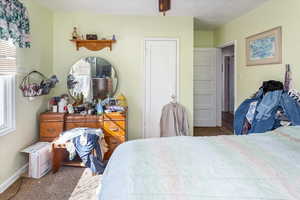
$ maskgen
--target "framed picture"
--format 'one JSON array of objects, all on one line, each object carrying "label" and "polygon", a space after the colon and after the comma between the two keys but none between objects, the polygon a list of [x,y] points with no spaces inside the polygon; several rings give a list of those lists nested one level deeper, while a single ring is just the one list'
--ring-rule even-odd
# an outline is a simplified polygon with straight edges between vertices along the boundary
[{"label": "framed picture", "polygon": [[281,27],[276,27],[276,28],[254,35],[250,36],[246,38],[246,52],[247,66],[261,65],[272,64],[281,64],[282,62],[282,29]]}]

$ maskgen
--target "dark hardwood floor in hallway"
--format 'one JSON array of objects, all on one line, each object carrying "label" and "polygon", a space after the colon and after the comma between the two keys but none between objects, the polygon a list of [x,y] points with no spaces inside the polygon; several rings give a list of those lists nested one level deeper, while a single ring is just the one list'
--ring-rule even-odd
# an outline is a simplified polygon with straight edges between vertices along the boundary
[{"label": "dark hardwood floor in hallway", "polygon": [[232,113],[228,112],[222,112],[222,127],[194,127],[194,136],[211,136],[228,135],[233,135],[233,121],[234,117]]}]

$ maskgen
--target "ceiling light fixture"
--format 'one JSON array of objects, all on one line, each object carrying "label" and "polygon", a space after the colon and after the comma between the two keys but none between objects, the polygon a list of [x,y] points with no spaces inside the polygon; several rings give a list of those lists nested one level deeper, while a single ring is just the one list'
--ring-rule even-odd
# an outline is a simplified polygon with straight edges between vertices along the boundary
[{"label": "ceiling light fixture", "polygon": [[165,16],[166,11],[170,10],[171,8],[171,0],[159,0],[159,12],[163,12],[163,16]]}]

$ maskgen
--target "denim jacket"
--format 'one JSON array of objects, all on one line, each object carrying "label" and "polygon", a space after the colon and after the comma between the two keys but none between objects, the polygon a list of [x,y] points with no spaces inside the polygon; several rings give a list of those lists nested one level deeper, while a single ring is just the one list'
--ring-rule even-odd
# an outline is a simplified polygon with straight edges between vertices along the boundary
[{"label": "denim jacket", "polygon": [[[246,119],[246,116],[250,107],[250,104],[254,102],[257,102],[258,105],[261,101],[263,96],[263,91],[261,88],[256,95],[255,97],[247,99],[241,104],[235,112],[234,119],[234,126],[235,134],[238,135],[242,135],[243,127],[244,123]],[[255,120],[255,116],[254,114],[254,118]]]}]

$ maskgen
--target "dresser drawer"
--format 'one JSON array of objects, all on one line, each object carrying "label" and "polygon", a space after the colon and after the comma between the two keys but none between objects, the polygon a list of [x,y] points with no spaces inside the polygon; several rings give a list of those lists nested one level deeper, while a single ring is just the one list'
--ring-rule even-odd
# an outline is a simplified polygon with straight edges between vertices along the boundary
[{"label": "dresser drawer", "polygon": [[69,130],[71,129],[80,127],[85,128],[101,128],[101,123],[99,122],[66,122],[65,129],[65,130]]},{"label": "dresser drawer", "polygon": [[43,138],[54,138],[59,136],[59,134],[63,132],[63,122],[51,122],[47,121],[49,122],[41,122],[40,125],[40,137]]},{"label": "dresser drawer", "polygon": [[55,113],[45,112],[47,113],[42,113],[40,116],[40,121],[43,122],[64,122],[64,118],[65,114],[63,113]]},{"label": "dresser drawer", "polygon": [[95,123],[103,121],[103,117],[102,116],[94,115],[88,115],[72,114],[68,114],[66,115],[65,116],[65,122],[69,123],[78,122],[85,122],[89,123],[90,122]]},{"label": "dresser drawer", "polygon": [[107,145],[118,145],[125,142],[125,136],[109,136],[108,135],[107,140],[106,142],[109,144]]},{"label": "dresser drawer", "polygon": [[104,121],[104,126],[103,128],[105,133],[107,134],[118,136],[125,136],[126,131],[125,122],[126,121]]},{"label": "dresser drawer", "polygon": [[106,152],[104,156],[104,160],[108,160],[116,148],[121,144],[125,142],[125,136],[114,136],[108,135],[106,133],[105,137],[105,140],[108,145],[108,151]]},{"label": "dresser drawer", "polygon": [[126,114],[124,113],[117,112],[113,112],[111,113],[105,113],[104,116],[104,121],[122,121],[126,120]]}]

